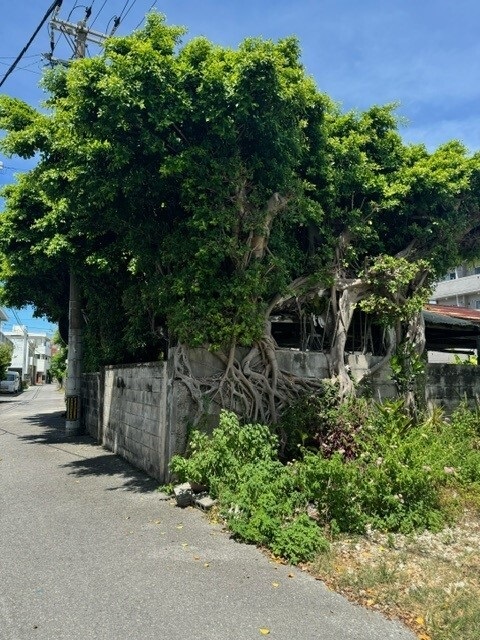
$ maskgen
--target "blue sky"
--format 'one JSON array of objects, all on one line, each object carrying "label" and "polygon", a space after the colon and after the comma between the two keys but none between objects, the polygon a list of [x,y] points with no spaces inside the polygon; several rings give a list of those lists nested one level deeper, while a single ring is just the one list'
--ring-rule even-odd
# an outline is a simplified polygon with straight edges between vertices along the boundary
[{"label": "blue sky", "polygon": [[[64,0],[58,17],[76,22],[83,18],[85,6],[93,5],[90,23],[98,31],[105,32],[111,28],[114,16],[123,15],[117,34],[128,33],[139,25],[146,11],[152,6],[166,14],[168,23],[184,25],[188,30],[187,38],[202,34],[219,44],[235,47],[246,36],[259,36],[275,39],[294,34],[300,39],[306,71],[314,77],[320,90],[327,93],[346,110],[367,108],[373,104],[399,102],[398,112],[407,120],[401,134],[407,142],[423,142],[430,150],[453,138],[460,139],[473,152],[480,150],[480,4],[477,0],[156,0]],[[17,0],[11,3],[3,2],[0,26],[0,79],[32,34],[50,5],[52,0]],[[50,35],[45,24],[18,67],[1,87],[0,91],[38,106],[43,97],[37,85],[43,63],[40,54],[49,50]],[[0,185],[11,181],[16,170],[25,170],[30,164],[0,156],[6,168],[0,170]],[[71,51],[63,36],[58,42],[54,53],[60,57],[70,57]],[[31,311],[22,311],[18,313],[27,326],[40,327],[42,322],[31,318]]]}]

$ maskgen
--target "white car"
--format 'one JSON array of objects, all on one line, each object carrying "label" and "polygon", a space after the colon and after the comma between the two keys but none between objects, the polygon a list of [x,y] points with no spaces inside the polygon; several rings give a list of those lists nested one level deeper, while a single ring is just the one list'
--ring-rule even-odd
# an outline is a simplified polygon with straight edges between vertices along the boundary
[{"label": "white car", "polygon": [[18,372],[12,371],[7,371],[4,379],[0,381],[0,391],[5,392],[13,393],[17,393],[20,389],[20,376]]}]

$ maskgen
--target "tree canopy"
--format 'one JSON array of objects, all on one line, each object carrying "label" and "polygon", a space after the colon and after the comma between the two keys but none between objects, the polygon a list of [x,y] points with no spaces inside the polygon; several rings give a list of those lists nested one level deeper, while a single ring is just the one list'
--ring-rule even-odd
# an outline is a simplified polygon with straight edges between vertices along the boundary
[{"label": "tree canopy", "polygon": [[397,342],[402,339],[402,330],[425,302],[432,279],[450,266],[480,254],[479,154],[470,155],[461,143],[453,141],[431,153],[423,146],[403,144],[394,105],[374,106],[364,112],[343,112],[329,97],[321,93],[300,62],[300,46],[294,37],[278,41],[247,39],[235,49],[218,46],[201,37],[182,44],[183,28],[168,26],[161,14],[150,14],[145,27],[128,36],[108,38],[101,56],[72,62],[68,69],[57,68],[45,74],[46,110],[41,112],[7,95],[0,98],[0,127],[7,132],[0,145],[4,153],[39,158],[36,167],[3,190],[7,208],[0,217],[3,299],[9,304],[30,303],[56,321],[66,313],[68,269],[73,269],[81,283],[86,321],[88,367],[130,359],[152,359],[173,342],[225,351],[237,345],[255,345],[268,334],[267,318],[290,297],[301,307],[314,296],[328,301],[334,332],[330,354],[331,372],[349,386],[344,367],[345,340],[354,309],[360,306],[397,332]]}]

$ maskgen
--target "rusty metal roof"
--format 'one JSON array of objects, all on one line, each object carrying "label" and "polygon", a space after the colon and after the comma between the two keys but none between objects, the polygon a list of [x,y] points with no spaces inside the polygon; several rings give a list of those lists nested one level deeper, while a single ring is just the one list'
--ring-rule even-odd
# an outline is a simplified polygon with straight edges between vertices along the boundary
[{"label": "rusty metal roof", "polygon": [[462,307],[432,304],[428,304],[424,307],[425,311],[440,315],[463,320],[476,324],[480,324],[480,310]]}]

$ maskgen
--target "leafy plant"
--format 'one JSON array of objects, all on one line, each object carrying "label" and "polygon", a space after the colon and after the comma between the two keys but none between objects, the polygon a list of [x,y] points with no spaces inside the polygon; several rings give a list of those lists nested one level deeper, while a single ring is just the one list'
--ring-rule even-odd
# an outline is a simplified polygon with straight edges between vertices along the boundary
[{"label": "leafy plant", "polygon": [[210,437],[198,430],[192,429],[186,457],[174,456],[170,463],[170,469],[181,482],[189,481],[208,486],[214,495],[218,495],[222,486],[236,486],[245,466],[252,462],[271,461],[276,457],[278,442],[276,437],[267,426],[258,424],[240,425],[238,417],[233,412],[221,411],[219,424]]},{"label": "leafy plant", "polygon": [[7,344],[2,343],[0,346],[0,380],[3,380],[6,372],[11,363],[12,356],[13,350],[11,346]]},{"label": "leafy plant", "polygon": [[233,533],[240,538],[248,542],[264,545],[293,562],[306,561],[328,544],[317,525],[304,514],[306,505],[304,496],[298,491],[296,479],[290,467],[282,465],[277,458],[277,439],[266,426],[258,425],[240,425],[237,415],[223,411],[220,416],[220,423],[210,437],[195,430],[191,433],[188,457],[174,456],[169,467],[181,481],[187,480],[207,485],[214,496],[219,499],[221,512]]},{"label": "leafy plant", "polygon": [[[355,424],[350,457],[340,449],[327,452],[320,446],[315,450],[298,447],[299,459],[284,465],[279,461],[277,450],[278,440],[265,425],[241,425],[234,413],[222,412],[219,426],[210,437],[196,430],[192,431],[188,457],[175,456],[170,468],[180,479],[206,484],[218,499],[221,513],[235,535],[246,541],[263,545],[293,562],[307,561],[328,547],[322,526],[332,534],[344,532],[362,534],[368,527],[384,531],[408,533],[426,528],[436,532],[457,515],[455,494],[467,492],[474,497],[480,494],[480,414],[463,405],[447,420],[440,410],[415,421],[401,400],[381,404],[361,405],[358,414],[345,414],[333,405],[313,406],[312,417],[322,417],[334,435],[334,420],[338,419],[338,427]],[[316,513],[315,520],[310,517],[312,506]]]},{"label": "leafy plant", "polygon": [[61,387],[66,376],[68,348],[62,339],[58,331],[56,331],[53,337],[52,342],[57,348],[56,352],[52,356],[50,366],[50,372],[53,378],[57,380]]},{"label": "leafy plant", "polygon": [[366,421],[369,410],[367,401],[362,398],[350,398],[345,402],[340,402],[337,385],[324,380],[321,391],[314,394],[303,395],[289,406],[280,419],[278,427],[282,443],[282,457],[286,460],[296,459],[302,456],[302,450],[320,451],[327,458],[337,452],[347,459],[355,457],[357,448],[356,435]]}]

